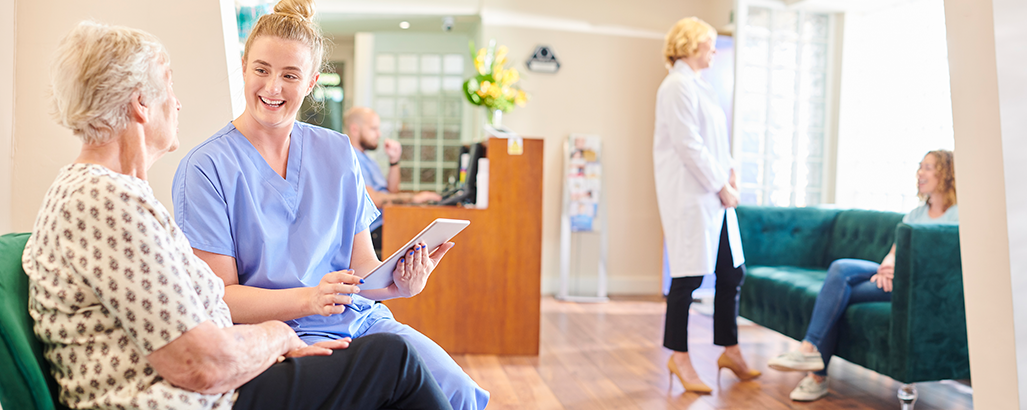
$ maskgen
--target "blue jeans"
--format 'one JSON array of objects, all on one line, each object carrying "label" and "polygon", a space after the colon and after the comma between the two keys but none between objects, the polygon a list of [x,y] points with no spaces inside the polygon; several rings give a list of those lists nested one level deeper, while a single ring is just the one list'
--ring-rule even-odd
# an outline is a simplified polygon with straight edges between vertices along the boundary
[{"label": "blue jeans", "polygon": [[891,293],[882,290],[869,280],[877,271],[879,264],[871,261],[852,259],[838,259],[830,265],[822,288],[817,297],[811,320],[804,339],[816,346],[822,356],[825,365],[824,369],[815,373],[822,376],[827,376],[827,366],[837,345],[838,323],[846,309],[849,305],[869,302],[890,301]]}]

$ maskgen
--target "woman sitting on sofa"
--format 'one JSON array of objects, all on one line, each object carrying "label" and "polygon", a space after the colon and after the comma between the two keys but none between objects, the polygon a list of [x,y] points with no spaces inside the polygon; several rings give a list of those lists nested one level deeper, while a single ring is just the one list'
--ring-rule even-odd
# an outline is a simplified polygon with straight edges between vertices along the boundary
[{"label": "woman sitting on sofa", "polygon": [[[785,353],[769,361],[767,366],[780,371],[811,371],[790,394],[791,399],[797,401],[814,401],[827,395],[827,366],[836,346],[839,320],[849,305],[869,302],[890,301],[894,271],[896,249],[894,245],[880,264],[868,260],[840,259],[831,263],[821,291],[818,295],[806,335],[798,351]],[[902,222],[909,224],[958,224],[958,211],[954,175],[953,152],[945,150],[936,150],[928,153],[921,162],[917,175],[918,196],[925,202],[904,216]]]}]

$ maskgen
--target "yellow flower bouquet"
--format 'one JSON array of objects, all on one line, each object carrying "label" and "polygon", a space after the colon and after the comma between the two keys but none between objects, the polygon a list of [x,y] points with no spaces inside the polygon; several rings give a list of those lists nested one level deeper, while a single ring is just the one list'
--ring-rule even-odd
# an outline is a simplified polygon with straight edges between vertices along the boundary
[{"label": "yellow flower bouquet", "polygon": [[519,72],[514,68],[506,68],[508,48],[504,46],[496,46],[494,40],[486,47],[475,51],[473,42],[470,43],[471,56],[476,70],[476,75],[468,79],[464,84],[464,93],[471,104],[487,107],[490,119],[494,111],[511,112],[515,105],[524,107],[528,98],[527,94],[514,84],[520,79]]}]

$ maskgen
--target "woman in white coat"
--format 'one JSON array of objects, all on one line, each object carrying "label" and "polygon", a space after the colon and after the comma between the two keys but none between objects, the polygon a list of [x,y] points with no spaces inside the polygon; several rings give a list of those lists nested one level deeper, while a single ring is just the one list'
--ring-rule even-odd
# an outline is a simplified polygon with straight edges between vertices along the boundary
[{"label": "woman in white coat", "polygon": [[700,78],[700,72],[710,66],[715,52],[716,30],[706,22],[692,17],[680,20],[667,34],[664,53],[671,71],[658,89],[653,152],[657,194],[664,233],[666,238],[672,282],[667,301],[664,346],[673,351],[668,364],[669,371],[677,376],[687,391],[706,394],[712,390],[702,382],[692,365],[688,354],[687,339],[688,314],[693,291],[700,286],[704,274],[715,273],[717,278],[714,305],[714,344],[726,347],[718,362],[718,370],[727,367],[744,381],[761,375],[745,363],[737,343],[738,294],[745,275],[744,260],[735,211],[739,198],[736,173],[733,169],[725,117],[712,86]]}]

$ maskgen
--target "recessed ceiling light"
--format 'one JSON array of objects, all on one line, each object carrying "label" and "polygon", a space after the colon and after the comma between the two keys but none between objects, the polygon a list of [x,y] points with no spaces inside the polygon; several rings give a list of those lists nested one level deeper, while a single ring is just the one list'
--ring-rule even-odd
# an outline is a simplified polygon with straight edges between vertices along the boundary
[{"label": "recessed ceiling light", "polygon": [[405,30],[410,28],[410,23],[407,21],[403,21],[399,23],[399,26],[400,28]]}]

